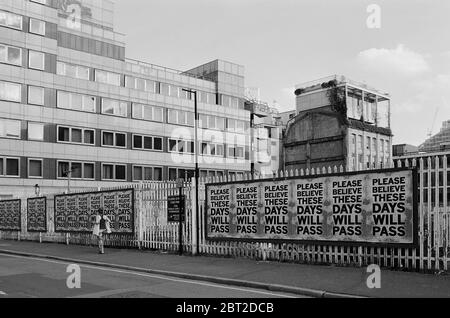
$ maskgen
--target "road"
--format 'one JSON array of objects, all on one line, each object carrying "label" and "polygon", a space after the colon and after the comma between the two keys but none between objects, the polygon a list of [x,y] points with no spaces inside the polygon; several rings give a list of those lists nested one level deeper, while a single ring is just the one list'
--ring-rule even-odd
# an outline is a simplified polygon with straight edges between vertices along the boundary
[{"label": "road", "polygon": [[60,298],[71,297],[94,298],[290,298],[299,296],[290,294],[223,285],[136,272],[95,266],[80,265],[81,273],[80,277],[81,288],[68,289],[67,284],[68,277],[74,272],[66,272],[69,263],[51,260],[0,254],[0,299],[5,297],[22,298]]}]

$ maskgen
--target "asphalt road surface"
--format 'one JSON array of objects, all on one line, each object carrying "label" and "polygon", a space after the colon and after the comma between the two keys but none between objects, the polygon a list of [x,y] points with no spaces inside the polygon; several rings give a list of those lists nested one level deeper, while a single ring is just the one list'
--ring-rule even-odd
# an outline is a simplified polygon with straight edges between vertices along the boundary
[{"label": "asphalt road surface", "polygon": [[84,265],[80,265],[81,273],[80,278],[81,288],[68,288],[67,283],[69,276],[74,272],[67,272],[69,263],[65,262],[34,258],[0,254],[0,299],[5,297],[22,298],[60,298],[71,297],[94,298],[290,298],[299,296],[290,294],[210,283],[176,278],[110,268]]}]

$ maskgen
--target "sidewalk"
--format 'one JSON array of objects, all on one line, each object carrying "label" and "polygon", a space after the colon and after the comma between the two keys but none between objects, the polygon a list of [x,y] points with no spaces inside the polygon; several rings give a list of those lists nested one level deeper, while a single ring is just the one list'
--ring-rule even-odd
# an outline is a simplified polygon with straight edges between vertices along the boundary
[{"label": "sidewalk", "polygon": [[368,289],[366,285],[367,274],[365,268],[357,268],[295,264],[272,262],[260,262],[252,260],[197,256],[181,256],[145,251],[107,248],[104,255],[98,255],[96,247],[69,245],[46,243],[24,242],[0,240],[0,253],[10,252],[46,256],[76,263],[105,263],[123,268],[128,267],[139,268],[152,273],[174,275],[178,277],[190,278],[250,287],[258,287],[274,290],[294,292],[311,296],[333,296],[332,293],[373,297],[450,297],[450,275],[438,276],[427,274],[400,272],[385,270],[381,270],[381,289]]}]

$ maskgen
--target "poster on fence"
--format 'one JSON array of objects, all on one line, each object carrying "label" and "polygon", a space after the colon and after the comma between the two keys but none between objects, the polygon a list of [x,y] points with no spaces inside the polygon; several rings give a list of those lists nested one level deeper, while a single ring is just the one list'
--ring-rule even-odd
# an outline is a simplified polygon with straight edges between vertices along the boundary
[{"label": "poster on fence", "polygon": [[21,199],[11,200],[0,201],[0,230],[7,231],[21,231]]},{"label": "poster on fence", "polygon": [[399,245],[403,247],[413,247],[417,245],[417,171],[412,169],[387,169],[367,172],[359,172],[324,175],[223,183],[206,185],[206,234],[208,239],[219,240],[237,240],[282,242],[286,241],[310,243],[364,245]]},{"label": "poster on fence", "polygon": [[47,197],[40,197],[36,198],[27,198],[27,232],[47,232]]},{"label": "poster on fence", "polygon": [[121,234],[130,234],[134,233],[134,189],[125,189],[123,190],[105,191],[99,192],[59,195],[55,196],[54,204],[55,218],[54,216],[55,228],[55,232],[74,232],[83,233],[92,232],[96,214],[97,214],[100,207],[103,207],[104,213],[111,221],[111,227],[112,233]]}]

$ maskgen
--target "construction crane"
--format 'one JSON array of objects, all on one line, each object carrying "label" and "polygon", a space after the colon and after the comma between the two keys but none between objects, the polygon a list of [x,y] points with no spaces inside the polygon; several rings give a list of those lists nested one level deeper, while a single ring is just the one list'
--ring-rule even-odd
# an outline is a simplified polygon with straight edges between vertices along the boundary
[{"label": "construction crane", "polygon": [[428,138],[431,138],[433,134],[433,132],[435,125],[437,117],[439,111],[439,107],[437,107],[435,112],[431,128],[428,133]]}]

